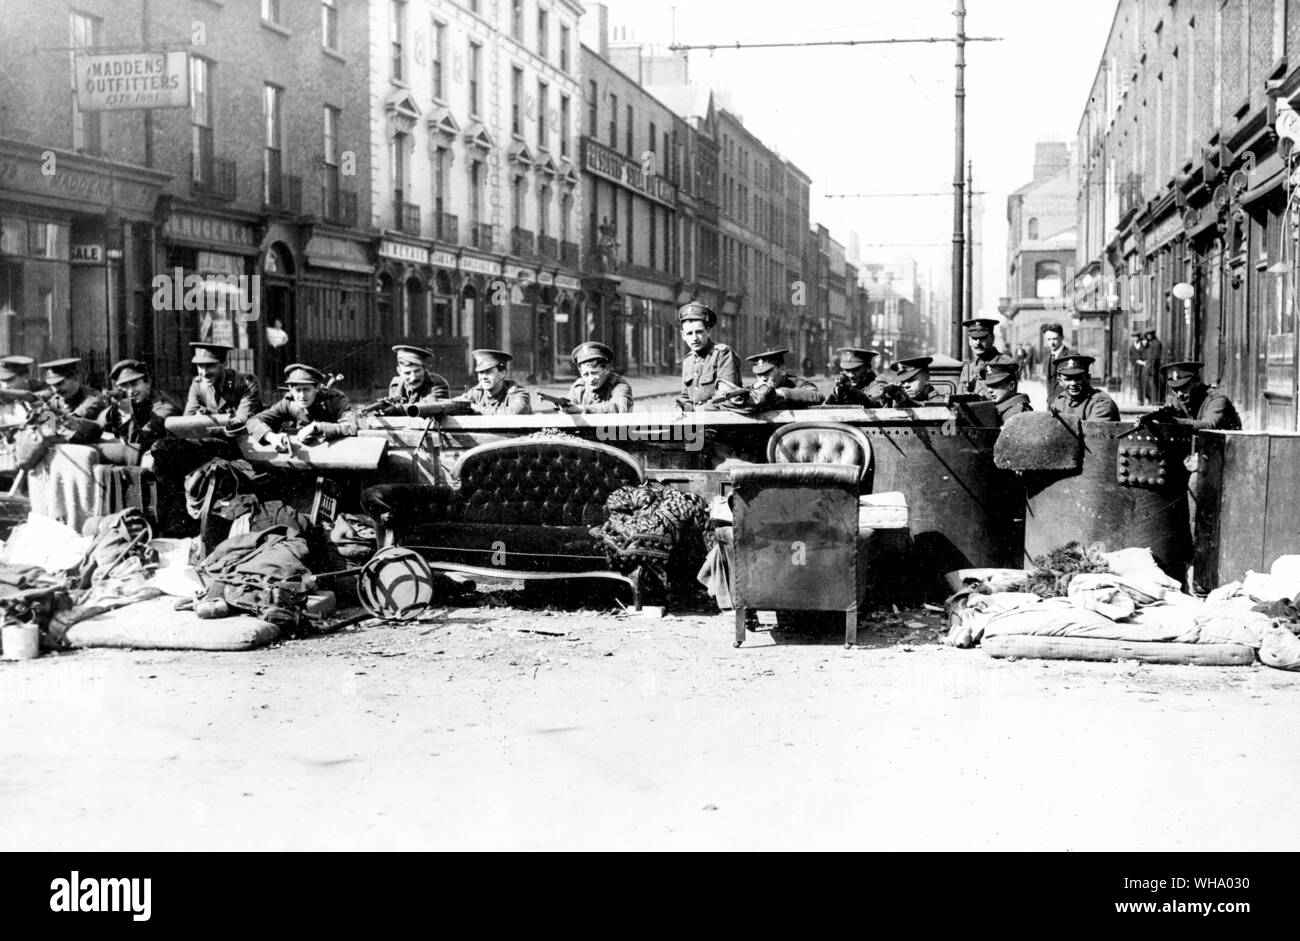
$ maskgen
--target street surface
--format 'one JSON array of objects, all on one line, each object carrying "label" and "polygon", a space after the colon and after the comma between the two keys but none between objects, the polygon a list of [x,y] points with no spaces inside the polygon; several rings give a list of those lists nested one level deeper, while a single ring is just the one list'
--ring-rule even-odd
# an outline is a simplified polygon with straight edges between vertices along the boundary
[{"label": "street surface", "polygon": [[[876,619],[854,651],[842,648],[842,633],[791,635],[762,630],[734,650],[730,614],[635,619],[607,613],[488,606],[449,610],[430,622],[399,626],[372,623],[247,654],[88,650],[0,666],[0,841],[9,850],[610,849],[1291,850],[1300,821],[1297,675],[1266,669],[993,660],[981,651],[942,647],[942,616],[913,612]],[[515,604],[507,592],[482,596],[489,605]]]}]

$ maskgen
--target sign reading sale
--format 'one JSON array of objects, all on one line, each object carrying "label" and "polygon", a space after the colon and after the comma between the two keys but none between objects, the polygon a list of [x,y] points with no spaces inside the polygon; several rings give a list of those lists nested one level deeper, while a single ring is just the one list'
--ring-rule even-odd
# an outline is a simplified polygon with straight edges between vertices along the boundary
[{"label": "sign reading sale", "polygon": [[83,111],[101,111],[152,108],[189,107],[188,57],[185,51],[167,52],[139,52],[110,54],[78,53],[75,58],[77,82],[77,107]]}]

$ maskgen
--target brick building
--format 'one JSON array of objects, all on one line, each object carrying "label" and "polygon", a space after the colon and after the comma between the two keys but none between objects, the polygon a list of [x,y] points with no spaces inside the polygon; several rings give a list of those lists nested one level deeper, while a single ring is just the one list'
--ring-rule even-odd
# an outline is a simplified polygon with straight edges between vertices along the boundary
[{"label": "brick building", "polygon": [[[1073,278],[1077,243],[1077,184],[1068,144],[1044,142],[1036,143],[1033,179],[1007,197],[1008,242],[1006,294],[998,308],[1006,319],[1003,328],[1005,349],[1011,352],[1024,343],[1042,354],[1042,330],[1049,324],[1060,324],[1066,331],[1066,344],[1083,352],[1104,354],[1109,347],[1104,336],[1094,336],[1093,321],[1079,325],[1083,335],[1077,339],[1071,322],[1075,316],[1065,286]],[[1119,375],[1103,357],[1095,372],[1100,376]]]},{"label": "brick building", "polygon": [[1111,355],[1121,355],[1132,330],[1155,329],[1165,344],[1165,361],[1186,357],[1204,360],[1206,380],[1218,383],[1235,402],[1248,428],[1296,429],[1295,224],[1287,210],[1296,158],[1290,141],[1279,141],[1277,118],[1300,100],[1300,4],[1297,0],[1121,0],[1079,126],[1078,273],[1073,284],[1076,308],[1115,317]]},{"label": "brick building", "polygon": [[[234,363],[271,379],[291,357],[321,358],[308,336],[370,337],[370,264],[356,222],[367,212],[366,197],[326,164],[327,143],[365,140],[365,7],[351,0],[304,4],[251,0],[224,3],[89,0],[73,5],[6,2],[0,12],[6,26],[0,45],[0,305],[14,314],[1,319],[0,349],[34,356],[81,355],[99,382],[111,361],[131,354],[153,360],[164,385],[182,388],[190,371],[185,343],[202,337],[234,344]],[[137,110],[93,110],[98,96],[88,75],[77,75],[73,50],[108,50],[184,89],[172,106]],[[236,316],[215,287],[194,302],[201,310],[158,310],[151,280],[178,272],[211,280],[258,275],[257,320]],[[361,147],[349,169],[364,179],[369,167]],[[266,328],[279,322],[288,344],[270,344]]]}]

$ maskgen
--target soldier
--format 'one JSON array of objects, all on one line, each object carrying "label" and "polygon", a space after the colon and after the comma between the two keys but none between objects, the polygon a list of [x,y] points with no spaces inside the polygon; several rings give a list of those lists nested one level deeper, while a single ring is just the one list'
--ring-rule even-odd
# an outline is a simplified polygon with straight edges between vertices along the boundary
[{"label": "soldier", "polygon": [[189,388],[184,412],[186,416],[207,415],[229,425],[240,426],[264,409],[258,381],[254,375],[233,370],[227,366],[227,355],[234,347],[219,343],[195,342],[190,344],[194,351],[190,360],[197,370]]},{"label": "soldier", "polygon": [[993,334],[998,321],[990,318],[978,318],[962,322],[967,331],[969,346],[974,356],[963,364],[958,381],[958,392],[984,395],[984,375],[988,366],[993,363],[1014,364],[1014,359],[998,350],[994,345]]},{"label": "soldier", "polygon": [[512,354],[500,350],[481,349],[471,352],[479,384],[452,401],[468,402],[475,413],[482,415],[514,414],[521,415],[532,413],[530,397],[526,390],[508,377],[508,367],[513,358]]},{"label": "soldier", "polygon": [[38,385],[30,375],[30,369],[35,361],[30,357],[15,355],[10,355],[0,358],[0,389],[23,392],[34,392],[39,391]]},{"label": "soldier", "polygon": [[1010,417],[1026,412],[1032,411],[1028,396],[1018,392],[1019,368],[1014,365],[995,364],[988,367],[985,378],[986,398],[995,403],[1001,422],[1005,423]]},{"label": "soldier", "polygon": [[746,357],[757,380],[750,391],[755,404],[761,409],[796,409],[819,405],[823,402],[823,396],[814,383],[806,379],[792,376],[785,371],[785,355],[789,354],[789,349],[775,349]]},{"label": "soldier", "polygon": [[1192,361],[1169,363],[1163,367],[1164,377],[1170,390],[1166,405],[1170,420],[1198,429],[1240,430],[1242,425],[1235,407],[1224,393],[1204,383],[1201,378],[1203,363]]},{"label": "soldier", "polygon": [[1084,420],[1109,421],[1120,421],[1119,407],[1106,393],[1091,387],[1090,366],[1095,361],[1094,357],[1078,354],[1072,354],[1057,360],[1056,373],[1061,382],[1062,391],[1049,406],[1064,415]]},{"label": "soldier", "polygon": [[99,415],[110,402],[100,390],[84,385],[81,376],[81,360],[77,358],[65,358],[40,364],[47,390],[44,397],[49,407],[63,416],[63,421],[70,431],[69,442],[79,444],[92,443],[100,437],[100,427],[96,420]]},{"label": "soldier", "polygon": [[866,407],[876,407],[878,403],[870,390],[877,377],[871,368],[872,361],[878,354],[873,350],[845,347],[836,350],[840,372],[837,376],[833,388],[823,402],[827,405],[858,405]]},{"label": "soldier", "polygon": [[321,371],[303,364],[291,364],[283,371],[290,392],[271,406],[250,418],[247,427],[250,439],[257,443],[274,442],[278,450],[290,450],[289,428],[296,427],[297,431],[292,440],[301,445],[332,441],[357,434],[358,429],[354,411],[346,395],[338,390],[325,387],[326,379]]},{"label": "soldier", "polygon": [[579,375],[570,388],[568,397],[572,404],[561,409],[569,414],[629,413],[633,407],[633,394],[630,384],[621,376],[613,372],[611,365],[614,354],[608,346],[598,342],[586,342],[573,349],[571,356]]},{"label": "soldier", "polygon": [[181,406],[166,393],[153,388],[152,368],[139,360],[127,359],[114,364],[109,376],[116,389],[125,395],[100,412],[97,422],[103,430],[113,434],[124,443],[137,446],[140,452],[147,452],[154,442],[166,435],[165,418],[180,414]]},{"label": "soldier", "polygon": [[[913,408],[946,404],[946,397],[931,386],[928,370],[933,357],[917,357],[892,363],[881,376],[886,388],[882,389],[882,398],[886,404],[901,408]],[[892,390],[896,390],[901,388],[901,395]]]},{"label": "soldier", "polygon": [[22,397],[35,395],[38,390],[36,384],[29,374],[30,368],[34,362],[30,357],[13,355],[0,358],[0,390],[16,394],[8,400],[0,401],[0,426],[25,423],[30,414],[30,406],[22,401]]},{"label": "soldier", "polygon": [[1061,391],[1061,384],[1057,377],[1057,367],[1060,359],[1070,355],[1072,351],[1064,342],[1064,327],[1058,323],[1050,323],[1043,328],[1042,337],[1048,351],[1046,366],[1047,402],[1052,402]]},{"label": "soldier", "polygon": [[428,368],[433,357],[432,351],[411,345],[396,345],[391,348],[396,355],[397,374],[390,382],[386,400],[389,404],[382,408],[371,408],[372,413],[383,415],[404,415],[407,406],[447,400],[450,396],[450,385],[446,379]]},{"label": "soldier", "polygon": [[710,331],[717,322],[716,312],[696,300],[679,308],[678,317],[682,338],[689,350],[682,362],[682,390],[676,400],[678,407],[685,411],[706,408],[717,392],[730,392],[742,387],[739,360],[730,347],[712,340]]}]

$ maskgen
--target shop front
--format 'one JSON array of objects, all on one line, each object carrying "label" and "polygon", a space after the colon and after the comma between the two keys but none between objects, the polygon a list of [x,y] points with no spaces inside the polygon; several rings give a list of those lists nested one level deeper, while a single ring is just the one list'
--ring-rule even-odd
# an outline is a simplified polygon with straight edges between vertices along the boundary
[{"label": "shop front", "polygon": [[153,338],[157,376],[166,388],[185,389],[191,378],[189,342],[214,342],[234,347],[227,359],[232,368],[265,378],[265,344],[261,336],[260,239],[253,217],[219,214],[195,207],[173,207],[163,224],[161,251],[164,286],[172,287],[172,304],[161,290],[155,298],[156,327]]},{"label": "shop front", "polygon": [[168,175],[8,140],[0,140],[0,355],[26,355],[38,360],[74,355],[85,358],[91,382],[104,382],[109,364],[127,355],[148,355],[147,338],[152,327],[150,246],[158,197]]},{"label": "shop front", "polygon": [[368,240],[315,231],[306,247],[303,271],[299,284],[300,312],[296,336],[281,338],[269,311],[265,332],[268,338],[268,369],[277,374],[297,358],[323,368],[329,364],[345,377],[340,383],[347,389],[368,390],[382,379],[387,363],[375,363],[374,295],[375,269]]}]

